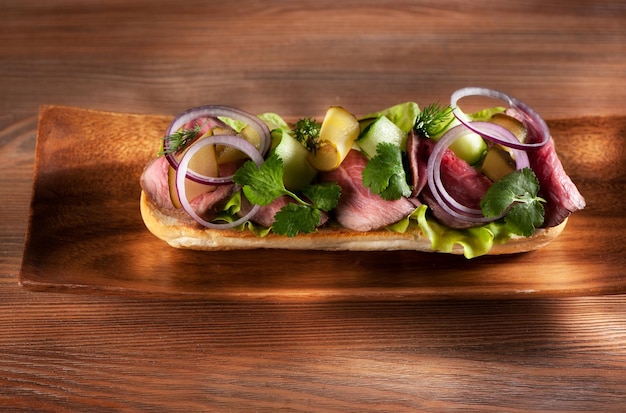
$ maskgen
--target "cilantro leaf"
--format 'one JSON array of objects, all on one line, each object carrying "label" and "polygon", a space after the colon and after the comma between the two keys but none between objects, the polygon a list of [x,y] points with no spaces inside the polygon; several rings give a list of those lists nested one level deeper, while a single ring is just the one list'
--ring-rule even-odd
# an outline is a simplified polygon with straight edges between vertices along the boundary
[{"label": "cilantro leaf", "polygon": [[535,228],[541,225],[544,220],[544,207],[540,202],[534,203],[518,203],[513,205],[505,217],[505,222],[510,231],[513,233],[529,237],[535,232]]},{"label": "cilantro leaf", "polygon": [[278,155],[273,154],[258,168],[254,162],[250,161],[246,162],[233,176],[233,181],[243,187],[244,194],[251,203],[261,205],[267,205],[280,196],[289,193],[284,187],[283,178],[283,166],[282,161]]},{"label": "cilantro leaf", "polygon": [[379,195],[386,200],[395,200],[399,199],[403,196],[407,197],[411,194],[411,190],[407,183],[404,175],[394,175],[390,177],[390,178],[388,187],[381,191]]},{"label": "cilantro leaf", "polygon": [[289,203],[274,215],[275,220],[272,228],[274,232],[280,235],[285,235],[289,237],[296,236],[299,232],[306,233],[314,232],[321,219],[321,213],[319,209],[306,205],[301,205],[293,203]]},{"label": "cilantro leaf", "polygon": [[494,217],[505,213],[504,220],[510,232],[528,237],[535,233],[535,228],[541,225],[544,220],[544,198],[538,197],[539,183],[533,171],[529,168],[524,168],[510,173],[500,180],[493,183],[481,201],[480,205],[482,213],[487,217]]},{"label": "cilantro leaf", "polygon": [[313,205],[320,210],[329,211],[333,209],[337,206],[338,200],[342,189],[335,182],[328,182],[319,184],[306,186],[302,191],[303,195],[310,199]]},{"label": "cilantro leaf", "polygon": [[234,182],[242,186],[243,194],[251,203],[259,205],[267,205],[282,195],[287,195],[296,201],[287,204],[275,214],[272,229],[278,235],[296,236],[299,232],[309,233],[315,230],[321,219],[321,210],[328,211],[336,207],[340,194],[340,187],[335,183],[324,183],[305,187],[302,191],[303,195],[312,201],[307,202],[294,193],[286,189],[283,182],[283,162],[279,155],[274,153],[266,159],[259,169],[253,161],[248,161],[237,171],[233,177]]},{"label": "cilantro leaf", "polygon": [[411,192],[411,188],[406,181],[406,174],[403,166],[402,155],[400,148],[392,143],[382,142],[377,145],[377,155],[370,159],[367,164],[362,173],[363,185],[369,188],[384,199],[389,200],[395,200],[399,199],[403,196],[409,196]]}]

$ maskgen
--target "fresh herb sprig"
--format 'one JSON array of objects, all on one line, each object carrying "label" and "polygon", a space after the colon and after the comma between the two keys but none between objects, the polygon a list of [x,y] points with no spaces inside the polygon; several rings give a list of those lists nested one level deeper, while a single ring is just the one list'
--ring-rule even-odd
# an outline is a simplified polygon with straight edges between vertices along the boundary
[{"label": "fresh herb sprig", "polygon": [[201,131],[201,125],[197,125],[192,129],[181,129],[169,135],[164,138],[163,146],[158,155],[167,155],[176,153],[183,150],[192,142],[197,138]]},{"label": "fresh herb sprig", "polygon": [[481,210],[486,217],[495,217],[505,213],[504,220],[508,230],[512,233],[528,237],[534,233],[536,228],[543,224],[544,218],[544,207],[545,199],[538,197],[539,183],[535,174],[530,168],[523,168],[509,174],[492,184],[480,203]]},{"label": "fresh herb sprig", "polygon": [[433,103],[425,107],[417,116],[414,129],[417,133],[428,138],[435,136],[443,131],[454,119],[453,109],[448,105],[444,107],[437,103]]},{"label": "fresh herb sprig", "polygon": [[305,146],[307,150],[315,152],[319,143],[319,137],[321,128],[321,124],[312,118],[309,117],[298,120],[294,126],[293,133],[295,139]]},{"label": "fresh herb sprig", "polygon": [[242,186],[243,193],[252,204],[267,205],[280,196],[287,195],[297,202],[288,204],[275,214],[272,229],[276,234],[294,236],[300,232],[309,233],[315,230],[321,219],[321,211],[329,211],[337,206],[341,188],[336,183],[326,183],[306,186],[302,191],[302,195],[310,201],[305,200],[293,192],[286,189],[283,182],[283,161],[277,154],[271,154],[259,168],[253,161],[248,161],[237,171],[233,177],[234,182]]},{"label": "fresh herb sprig", "polygon": [[386,142],[382,142],[377,145],[377,151],[375,156],[369,160],[362,173],[362,177],[363,185],[386,200],[395,200],[399,199],[403,196],[408,197],[411,193],[411,189],[406,180],[406,173],[403,166],[402,154],[401,150],[397,145]]}]

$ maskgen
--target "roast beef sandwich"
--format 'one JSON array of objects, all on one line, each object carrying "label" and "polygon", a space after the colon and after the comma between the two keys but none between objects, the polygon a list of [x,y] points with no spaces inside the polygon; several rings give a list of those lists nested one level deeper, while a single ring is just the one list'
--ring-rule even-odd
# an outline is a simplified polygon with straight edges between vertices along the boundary
[{"label": "roast beef sandwich", "polygon": [[[252,249],[258,248],[373,251],[378,250],[408,250],[461,254],[469,258],[489,254],[508,254],[537,250],[556,238],[564,228],[570,214],[585,207],[585,200],[563,168],[546,122],[527,104],[502,92],[470,86],[454,92],[448,105],[434,104],[421,108],[414,102],[405,102],[370,114],[356,116],[341,106],[330,106],[321,122],[309,116],[290,123],[276,113],[251,114],[236,108],[209,105],[189,109],[176,116],[163,137],[161,149],[142,174],[140,208],[147,230],[174,247],[205,250]],[[478,96],[489,97],[499,104],[469,112],[462,109],[466,100]]]}]

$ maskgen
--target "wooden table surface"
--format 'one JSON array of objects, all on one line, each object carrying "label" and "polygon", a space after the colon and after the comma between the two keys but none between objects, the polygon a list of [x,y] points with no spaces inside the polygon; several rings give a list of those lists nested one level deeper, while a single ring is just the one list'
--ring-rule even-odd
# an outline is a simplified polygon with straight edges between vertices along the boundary
[{"label": "wooden table surface", "polygon": [[[338,411],[487,411],[492,412],[621,411],[626,402],[626,295],[556,296],[527,299],[446,299],[325,301],[303,297],[269,300],[193,300],[80,293],[26,291],[18,283],[32,192],[38,109],[45,103],[111,111],[172,116],[189,107],[210,103],[233,105],[256,113],[272,111],[288,116],[319,115],[334,103],[362,114],[410,99],[422,104],[446,101],[453,90],[470,84],[501,89],[527,102],[547,119],[626,115],[626,4],[619,0],[467,1],[235,1],[1,0],[0,5],[0,301],[0,405],[4,411]],[[614,188],[624,189],[623,175]]]}]

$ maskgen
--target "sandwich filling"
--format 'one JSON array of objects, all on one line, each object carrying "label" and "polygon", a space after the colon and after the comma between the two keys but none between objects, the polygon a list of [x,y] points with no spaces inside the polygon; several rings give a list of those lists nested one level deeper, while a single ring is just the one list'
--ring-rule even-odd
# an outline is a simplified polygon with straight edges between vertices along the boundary
[{"label": "sandwich filling", "polygon": [[[208,106],[191,109],[176,117],[165,135],[159,156],[146,167],[141,178],[142,189],[155,207],[185,224],[225,230],[251,230],[260,237],[272,233],[287,236],[313,232],[322,226],[335,225],[357,232],[418,230],[431,240],[432,249],[445,250],[455,244],[466,245],[466,258],[487,253],[494,242],[504,242],[512,236],[531,236],[537,229],[559,226],[572,213],[585,207],[585,200],[563,168],[545,122],[526,104],[500,92],[479,88],[464,88],[454,93],[449,106],[430,105],[421,110],[415,102],[407,102],[358,118],[341,107],[330,107],[322,123],[306,117],[291,125],[276,114],[268,113],[257,116],[232,108]],[[469,114],[460,110],[459,100],[477,95],[494,98],[508,103]]]}]

